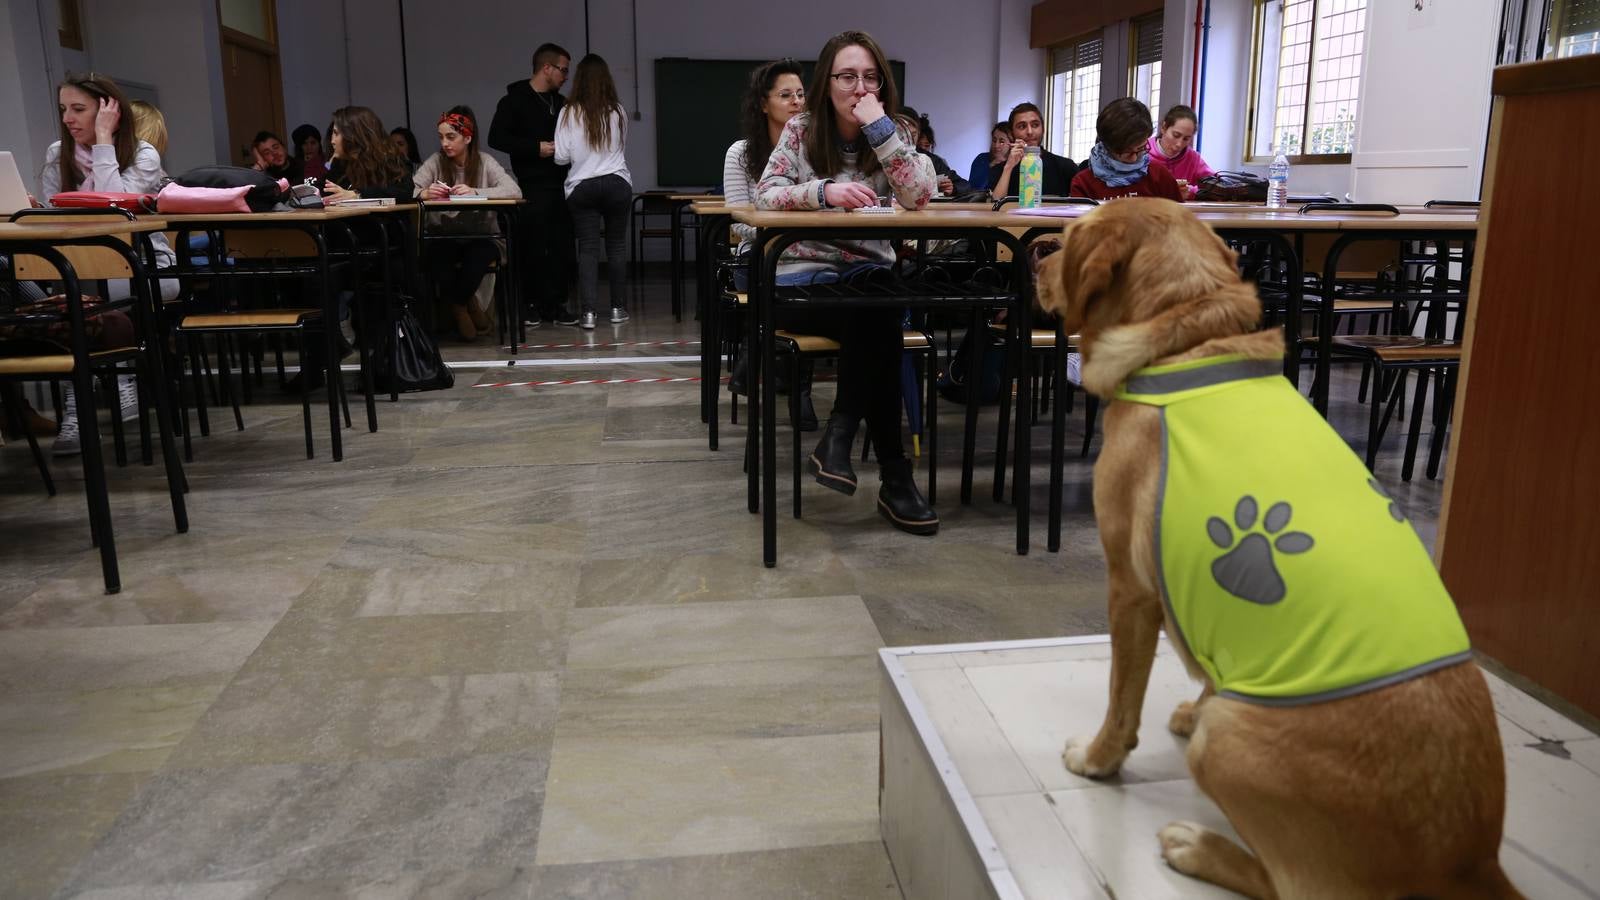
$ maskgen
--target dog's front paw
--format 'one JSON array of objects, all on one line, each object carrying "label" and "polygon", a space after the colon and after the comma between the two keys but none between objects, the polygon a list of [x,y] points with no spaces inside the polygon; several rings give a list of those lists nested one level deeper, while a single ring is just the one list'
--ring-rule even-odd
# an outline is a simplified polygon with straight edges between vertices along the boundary
[{"label": "dog's front paw", "polygon": [[1193,701],[1182,701],[1174,710],[1169,719],[1168,726],[1169,731],[1178,736],[1187,738],[1192,736],[1197,723],[1198,713],[1198,705]]},{"label": "dog's front paw", "polygon": [[1174,869],[1182,873],[1193,876],[1197,874],[1201,851],[1199,847],[1205,830],[1203,826],[1192,822],[1174,821],[1160,830],[1157,835],[1161,845],[1163,859]]},{"label": "dog's front paw", "polygon": [[1126,754],[1110,760],[1096,758],[1092,738],[1072,738],[1067,742],[1062,755],[1063,762],[1070,772],[1087,778],[1102,778],[1115,774],[1120,768],[1121,763]]}]

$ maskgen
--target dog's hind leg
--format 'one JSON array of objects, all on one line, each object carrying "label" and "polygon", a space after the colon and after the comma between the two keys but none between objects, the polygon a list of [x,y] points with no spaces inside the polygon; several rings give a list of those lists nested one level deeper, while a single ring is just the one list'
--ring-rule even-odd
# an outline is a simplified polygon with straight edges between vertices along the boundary
[{"label": "dog's hind leg", "polygon": [[1199,697],[1192,701],[1181,701],[1169,717],[1168,728],[1170,732],[1181,737],[1190,737],[1195,729],[1200,708],[1203,703],[1214,694],[1214,686],[1208,681],[1205,685]]},{"label": "dog's hind leg", "polygon": [[1162,619],[1159,598],[1141,596],[1130,573],[1118,573],[1118,565],[1112,562],[1110,576],[1111,595],[1109,604],[1112,652],[1109,705],[1102,726],[1092,741],[1080,737],[1069,740],[1063,752],[1063,760],[1068,770],[1079,775],[1096,778],[1116,773],[1130,751],[1137,746],[1142,707],[1152,666]]},{"label": "dog's hind leg", "polygon": [[1277,896],[1265,869],[1255,856],[1226,837],[1193,822],[1175,821],[1162,828],[1158,835],[1162,849],[1162,856],[1172,868],[1186,875],[1218,885],[1249,897],[1261,900],[1274,900]]}]

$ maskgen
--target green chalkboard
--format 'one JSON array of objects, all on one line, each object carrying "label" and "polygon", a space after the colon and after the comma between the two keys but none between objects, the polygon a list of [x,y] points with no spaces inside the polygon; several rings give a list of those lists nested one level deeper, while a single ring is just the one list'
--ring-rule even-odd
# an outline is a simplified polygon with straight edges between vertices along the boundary
[{"label": "green chalkboard", "polygon": [[[695,190],[708,189],[721,184],[723,159],[728,146],[740,137],[739,105],[751,71],[768,60],[697,60],[682,58],[659,58],[655,62],[657,186]],[[891,60],[891,70],[905,98],[905,63]],[[814,60],[801,62],[808,83]]]}]

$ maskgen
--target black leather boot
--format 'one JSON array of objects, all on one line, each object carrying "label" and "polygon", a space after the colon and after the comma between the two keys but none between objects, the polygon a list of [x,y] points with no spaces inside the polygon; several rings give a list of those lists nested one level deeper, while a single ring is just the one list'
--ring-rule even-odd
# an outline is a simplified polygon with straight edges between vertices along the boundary
[{"label": "black leather boot", "polygon": [[899,530],[918,535],[933,535],[938,531],[940,522],[938,516],[917,487],[914,479],[910,459],[901,458],[881,465],[880,470],[881,485],[877,503],[880,514]]},{"label": "black leather boot", "polygon": [[830,418],[829,422],[809,459],[809,466],[817,482],[823,486],[847,495],[852,495],[857,487],[857,478],[851,463],[854,439],[859,422],[857,418],[835,412]]},{"label": "black leather boot", "polygon": [[818,428],[818,421],[814,408],[811,395],[813,368],[812,361],[808,359],[801,362],[800,382],[797,387],[799,412],[796,427],[803,432],[815,432]]}]

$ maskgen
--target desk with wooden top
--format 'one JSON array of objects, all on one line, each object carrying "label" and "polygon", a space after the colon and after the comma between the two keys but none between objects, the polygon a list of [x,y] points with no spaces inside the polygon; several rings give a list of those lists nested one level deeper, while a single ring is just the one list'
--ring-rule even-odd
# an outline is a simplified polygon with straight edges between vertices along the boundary
[{"label": "desk with wooden top", "polygon": [[[348,227],[353,221],[373,213],[372,207],[329,207],[320,209],[267,212],[184,214],[164,216],[167,229],[179,232],[204,231],[216,233],[223,243],[205,267],[194,267],[187,253],[177,253],[177,266],[168,275],[178,276],[223,278],[238,275],[316,277],[320,295],[324,323],[325,359],[332,453],[334,461],[342,461],[342,441],[340,425],[340,401],[343,392],[338,341],[339,308],[331,277],[328,237],[330,228],[341,229],[355,246],[355,237]],[[306,267],[252,269],[242,274],[221,263],[221,257],[234,252],[226,247],[229,232],[253,233],[270,231],[298,232],[311,243],[313,261]],[[365,341],[358,340],[362,353],[362,369],[367,381],[369,427],[376,429],[369,367],[366,362]],[[239,252],[239,256],[271,259],[272,247],[263,254]]]},{"label": "desk with wooden top", "polygon": [[[71,215],[55,216],[38,214],[19,221],[0,223],[0,252],[10,258],[14,272],[18,255],[36,256],[52,270],[49,274],[62,282],[72,329],[73,383],[75,395],[92,413],[94,392],[82,302],[82,290],[73,262],[75,248],[104,248],[119,254],[128,264],[133,303],[138,304],[135,321],[143,325],[141,356],[152,381],[149,394],[155,399],[157,421],[176,530],[184,534],[189,528],[183,493],[187,487],[173,436],[171,399],[164,367],[161,336],[155,328],[157,300],[144,259],[150,256],[147,237],[168,227],[166,219],[154,216],[133,220],[74,222]],[[100,548],[103,578],[107,593],[119,593],[120,579],[96,416],[92,414],[79,417],[83,439],[81,457],[92,531]]]},{"label": "desk with wooden top", "polygon": [[[770,567],[776,565],[776,416],[765,412],[775,409],[774,380],[761,376],[774,370],[774,347],[764,336],[774,333],[776,305],[794,301],[774,289],[778,262],[785,250],[799,241],[963,239],[994,240],[1013,249],[1013,291],[969,293],[958,287],[941,287],[938,296],[883,294],[874,296],[826,297],[827,289],[813,292],[803,300],[807,307],[872,303],[899,307],[923,305],[971,308],[974,329],[983,309],[1010,305],[1014,313],[1007,318],[1014,336],[1031,334],[1031,282],[1027,268],[1024,239],[1004,230],[1009,226],[1035,227],[1029,222],[1016,223],[1008,214],[969,209],[947,210],[941,206],[917,211],[898,210],[889,214],[860,214],[840,210],[779,212],[741,208],[733,210],[732,220],[754,227],[760,255],[750,269],[750,325],[747,338],[751,390],[748,417],[751,441],[756,441],[759,427],[759,451],[751,455],[748,491],[748,510],[763,514],[763,563]],[[1018,415],[1014,453],[1014,500],[1017,518],[1017,553],[1028,553],[1030,428],[1027,415]],[[969,392],[965,432],[966,447],[975,441],[977,413],[976,392]],[[971,501],[971,459],[964,459],[961,495],[963,503]],[[1030,408],[1029,379],[1018,379],[1018,410]],[[1020,371],[1023,340],[1010,340],[1014,371]]]},{"label": "desk with wooden top", "polygon": [[683,230],[683,212],[696,204],[706,201],[711,197],[721,201],[721,195],[704,193],[692,194],[670,194],[667,198],[670,210],[671,242],[671,265],[670,272],[671,306],[675,321],[682,321],[682,288],[684,277],[684,263],[682,247]]}]

